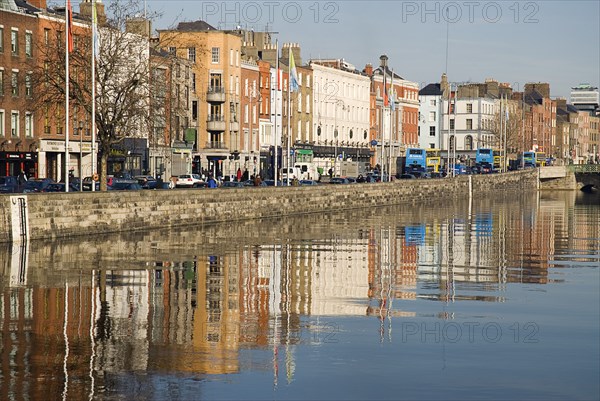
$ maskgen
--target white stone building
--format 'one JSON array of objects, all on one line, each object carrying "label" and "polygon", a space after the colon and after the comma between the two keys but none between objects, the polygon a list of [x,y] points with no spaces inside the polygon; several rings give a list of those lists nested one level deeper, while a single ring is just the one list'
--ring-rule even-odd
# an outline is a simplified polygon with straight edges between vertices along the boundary
[{"label": "white stone building", "polygon": [[[368,147],[369,139],[363,134],[369,131],[370,92],[370,78],[357,71],[351,64],[337,60],[314,60],[309,63],[313,70],[313,124],[316,134],[316,146],[331,148],[330,157],[316,157],[317,162],[326,170],[332,166],[335,155],[340,159],[347,159],[352,158],[352,149]],[[337,64],[342,68],[336,68]]]},{"label": "white stone building", "polygon": [[[487,97],[480,97],[478,98],[462,98],[450,100],[450,108],[448,108],[448,100],[442,100],[442,110],[441,129],[442,149],[453,151],[456,144],[456,152],[477,150],[477,148],[488,147],[492,147],[497,143],[497,139],[494,134],[496,123],[497,115],[499,111],[499,100]],[[456,113],[453,111],[456,103]],[[431,116],[425,116],[427,120]]]}]

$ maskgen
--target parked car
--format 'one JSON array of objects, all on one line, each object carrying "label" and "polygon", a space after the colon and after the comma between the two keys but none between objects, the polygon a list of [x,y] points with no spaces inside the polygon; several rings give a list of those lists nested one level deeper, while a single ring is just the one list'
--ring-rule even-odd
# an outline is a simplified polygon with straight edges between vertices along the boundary
[{"label": "parked car", "polygon": [[329,183],[332,184],[338,184],[336,185],[343,184],[349,184],[350,182],[347,178],[343,177],[332,177]]},{"label": "parked car", "polygon": [[157,187],[158,182],[157,181],[153,176],[149,175],[140,175],[134,177],[138,182],[143,189],[156,189]]},{"label": "parked car", "polygon": [[0,193],[11,193],[18,192],[18,184],[17,177],[11,176],[2,176],[4,177],[0,177]]},{"label": "parked car", "polygon": [[401,175],[400,175],[399,179],[417,179],[417,178],[414,174],[410,174],[406,173]]},{"label": "parked car", "polygon": [[177,177],[176,186],[176,187],[187,188],[198,187],[204,182],[199,174],[182,174]]},{"label": "parked car", "polygon": [[303,186],[316,186],[320,185],[317,181],[313,180],[300,180],[300,185]]},{"label": "parked car", "polygon": [[[44,192],[65,192],[65,184],[64,182],[61,182],[57,183],[52,183],[50,184],[46,187]],[[78,192],[80,191],[80,187],[78,183],[75,183],[69,182],[69,192]]]},{"label": "parked car", "polygon": [[350,184],[354,184],[358,182],[357,181],[356,178],[352,177],[345,177],[348,181]]},{"label": "parked car", "polygon": [[[268,179],[263,181],[264,182],[266,186],[273,186],[275,185],[275,181],[271,179]],[[278,187],[280,187],[284,185],[281,181],[278,181],[277,184]]]},{"label": "parked car", "polygon": [[222,183],[221,188],[244,188],[246,187],[243,182],[233,181],[226,181]]},{"label": "parked car", "polygon": [[136,182],[128,182],[116,181],[118,182],[113,182],[113,184],[108,186],[108,190],[142,190],[142,188],[140,184]]},{"label": "parked car", "polygon": [[[89,177],[84,177],[84,179],[82,181],[82,185],[83,191],[91,191],[92,189],[92,177],[88,176]],[[97,180],[95,183],[95,191],[100,191],[100,184]]]},{"label": "parked car", "polygon": [[55,183],[53,179],[47,178],[35,179],[33,178],[28,180],[23,186],[22,192],[25,193],[41,192],[45,192],[48,185]]}]

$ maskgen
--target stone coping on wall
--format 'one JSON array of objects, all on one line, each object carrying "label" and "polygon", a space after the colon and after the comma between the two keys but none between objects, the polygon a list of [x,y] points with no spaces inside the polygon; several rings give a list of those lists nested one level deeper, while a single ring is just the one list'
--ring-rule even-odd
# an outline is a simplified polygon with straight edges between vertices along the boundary
[{"label": "stone coping on wall", "polygon": [[496,191],[528,191],[537,189],[537,173],[533,170],[487,175],[460,176],[455,178],[419,180],[398,180],[390,183],[312,186],[308,187],[268,187],[233,189],[192,189],[125,191],[1,195],[0,200],[2,213],[0,221],[0,242],[80,236],[109,233],[195,225],[200,226],[226,221],[258,219],[282,216],[376,207],[399,204],[434,204],[441,201],[489,196]]}]

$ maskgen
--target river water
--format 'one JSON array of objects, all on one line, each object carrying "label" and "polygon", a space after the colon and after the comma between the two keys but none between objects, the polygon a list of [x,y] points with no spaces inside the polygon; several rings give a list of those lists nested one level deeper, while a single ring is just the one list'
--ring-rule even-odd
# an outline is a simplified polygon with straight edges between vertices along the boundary
[{"label": "river water", "polygon": [[600,398],[600,197],[571,192],[498,196],[493,199],[396,207],[213,226],[12,245],[0,250],[1,399],[152,400],[247,399],[545,399],[596,399]]}]

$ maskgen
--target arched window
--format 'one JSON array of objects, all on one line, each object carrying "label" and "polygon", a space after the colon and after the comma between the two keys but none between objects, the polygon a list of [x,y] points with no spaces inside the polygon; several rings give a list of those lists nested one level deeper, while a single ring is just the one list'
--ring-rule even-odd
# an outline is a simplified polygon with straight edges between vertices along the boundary
[{"label": "arched window", "polygon": [[471,135],[467,135],[465,138],[465,150],[473,150],[473,139]]},{"label": "arched window", "polygon": [[449,149],[450,151],[454,151],[455,145],[455,139],[454,135],[451,135],[449,141]]}]

